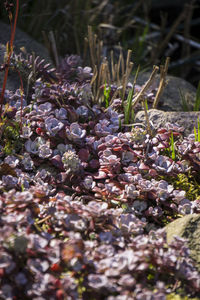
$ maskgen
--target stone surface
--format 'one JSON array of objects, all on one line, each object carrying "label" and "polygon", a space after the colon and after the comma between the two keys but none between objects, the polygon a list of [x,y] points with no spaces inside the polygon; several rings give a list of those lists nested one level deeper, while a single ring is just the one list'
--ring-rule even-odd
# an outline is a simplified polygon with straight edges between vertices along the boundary
[{"label": "stone surface", "polygon": [[[47,50],[43,45],[39,43],[26,33],[21,30],[18,28],[16,28],[14,44],[14,49],[15,53],[19,53],[21,47],[25,47],[28,53],[32,53],[34,51],[35,53],[43,58],[49,59],[48,51]],[[10,25],[2,22],[0,20],[0,43],[4,45],[10,40],[10,33],[11,35],[10,29]]]},{"label": "stone surface", "polygon": [[[42,58],[44,58],[47,62],[51,62],[50,58],[49,57],[47,49],[42,45],[36,41],[34,39],[24,32],[17,28],[16,31],[14,43],[14,52],[18,54],[20,51],[20,47],[25,47],[26,51],[31,54],[33,52],[35,52],[36,56],[38,55]],[[4,56],[6,48],[5,46],[6,44],[10,39],[10,26],[0,21],[0,63],[1,65],[4,61]],[[8,80],[7,82],[6,89],[12,90],[16,90],[20,85],[19,75],[13,72],[9,72]],[[2,87],[4,75],[4,72],[0,72],[0,87]]]},{"label": "stone surface", "polygon": [[190,256],[195,260],[197,268],[200,272],[200,214],[191,214],[183,217],[174,221],[166,226],[165,229],[167,233],[167,242],[170,243],[173,239],[174,236],[178,236],[187,239],[187,244],[190,250]]},{"label": "stone surface", "polygon": [[[156,129],[163,127],[165,127],[165,123],[179,124],[179,125],[184,127],[184,136],[194,133],[194,125],[197,129],[197,123],[198,117],[200,120],[200,112],[174,112],[176,111],[170,112],[166,112],[161,110],[153,109],[149,109],[148,114],[149,120],[153,123],[153,127]],[[135,123],[139,123],[146,124],[146,120],[144,111],[140,111],[136,114],[135,119]]]},{"label": "stone surface", "polygon": [[[185,99],[188,104],[189,110],[191,110],[192,111],[194,106],[196,94],[196,89],[193,85],[181,78],[173,76],[168,75],[167,78],[167,84],[162,95],[159,101],[158,106],[157,108],[162,110],[165,111],[183,111],[183,104],[182,98],[181,94],[185,97]],[[137,84],[142,85],[149,79],[150,73],[148,73],[150,72],[140,73],[137,80]],[[154,83],[154,87],[158,87],[159,83],[160,77],[158,74]]]}]

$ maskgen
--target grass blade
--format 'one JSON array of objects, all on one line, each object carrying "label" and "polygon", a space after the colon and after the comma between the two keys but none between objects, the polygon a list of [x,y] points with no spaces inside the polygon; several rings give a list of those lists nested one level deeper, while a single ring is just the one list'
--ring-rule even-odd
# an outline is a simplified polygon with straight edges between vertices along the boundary
[{"label": "grass blade", "polygon": [[148,106],[147,99],[145,99],[145,100],[144,104],[145,102],[146,111],[148,111]]},{"label": "grass blade", "polygon": [[195,138],[195,142],[199,141],[198,140],[196,127],[194,125],[194,132]]},{"label": "grass blade", "polygon": [[129,92],[127,99],[127,103],[125,107],[124,113],[125,117],[125,124],[129,124],[131,111],[132,109],[132,102],[134,91],[134,85],[133,87]]},{"label": "grass blade", "polygon": [[199,111],[200,109],[200,81],[199,81],[197,89],[195,103],[194,107],[194,111]]},{"label": "grass blade", "polygon": [[194,127],[194,132],[195,138],[195,142],[200,142],[200,121],[198,117],[197,122],[197,131],[195,125]]},{"label": "grass blade", "polygon": [[189,109],[185,96],[185,94],[184,96],[180,88],[177,89],[179,89],[179,93],[181,98],[183,110],[184,111],[186,112],[190,110]]},{"label": "grass blade", "polygon": [[130,123],[134,123],[135,115],[135,113],[133,109],[132,108],[131,114]]},{"label": "grass blade", "polygon": [[173,132],[171,132],[170,144],[171,152],[171,156],[172,160],[175,160],[175,152],[174,141]]},{"label": "grass blade", "polygon": [[108,87],[107,89],[107,85],[105,80],[104,89],[104,96],[105,108],[108,108],[109,106],[109,101],[110,95],[111,87]]}]

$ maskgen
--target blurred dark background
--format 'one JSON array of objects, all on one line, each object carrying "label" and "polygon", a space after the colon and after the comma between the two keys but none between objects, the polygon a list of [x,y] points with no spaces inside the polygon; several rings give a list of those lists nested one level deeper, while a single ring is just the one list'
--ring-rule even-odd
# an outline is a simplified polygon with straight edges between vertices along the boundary
[{"label": "blurred dark background", "polygon": [[[200,77],[200,0],[87,0],[42,0],[38,1],[32,0],[21,0],[18,22],[18,27],[28,33],[37,40],[49,47],[51,53],[51,45],[50,41],[53,35],[59,56],[63,56],[67,54],[78,54],[83,57],[84,41],[88,31],[88,25],[91,25],[93,30],[104,44],[103,53],[105,56],[109,56],[110,50],[114,50],[114,54],[118,57],[120,45],[126,54],[127,49],[133,50],[132,59],[136,67],[140,65],[141,69],[148,70],[154,64],[159,64],[163,62],[168,55],[171,59],[169,69],[169,73],[184,78],[197,87]],[[8,23],[9,21],[4,6],[4,1],[2,0],[0,4],[0,19]],[[88,61],[83,62],[86,65]]]}]

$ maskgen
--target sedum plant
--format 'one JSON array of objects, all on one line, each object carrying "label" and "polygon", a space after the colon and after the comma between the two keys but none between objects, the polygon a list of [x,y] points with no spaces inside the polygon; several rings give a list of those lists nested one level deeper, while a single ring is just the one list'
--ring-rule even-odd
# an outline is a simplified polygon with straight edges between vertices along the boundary
[{"label": "sedum plant", "polygon": [[[140,105],[139,100],[144,100],[144,95],[150,81],[143,87],[135,87],[138,91],[133,100],[133,86],[130,87],[126,81],[128,73],[126,74],[124,87],[116,94],[117,87],[111,86],[110,93],[114,92],[106,108],[101,102],[93,86],[96,69],[82,67],[78,56],[66,56],[56,68],[54,81],[47,75],[45,67],[40,69],[41,73],[33,82],[27,100],[21,98],[20,92],[5,91],[2,106],[3,117],[7,118],[2,127],[0,145],[0,299],[68,299],[165,299],[173,294],[191,298],[198,297],[200,290],[200,274],[196,262],[191,259],[189,250],[184,239],[176,237],[172,243],[167,243],[165,225],[179,217],[200,212],[199,189],[200,179],[199,175],[200,145],[193,134],[184,137],[184,129],[175,124],[167,124],[150,134],[147,126],[143,127],[136,124],[125,124],[131,121],[131,104]],[[176,142],[176,158],[171,157],[169,149]],[[11,151],[4,151],[8,141],[12,144]],[[124,110],[124,103],[128,96],[128,111]],[[151,103],[155,100],[148,96],[147,100]],[[8,104],[12,107],[11,112],[7,108]]]}]

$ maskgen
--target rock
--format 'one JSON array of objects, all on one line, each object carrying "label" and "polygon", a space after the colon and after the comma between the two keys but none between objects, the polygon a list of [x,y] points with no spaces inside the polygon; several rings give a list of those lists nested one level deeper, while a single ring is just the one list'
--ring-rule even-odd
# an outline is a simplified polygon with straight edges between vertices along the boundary
[{"label": "rock", "polygon": [[174,236],[178,236],[187,239],[187,244],[190,250],[190,255],[196,263],[196,267],[200,273],[200,220],[200,214],[191,214],[183,217],[172,222],[165,227],[165,229],[167,233],[167,242],[170,243],[173,239]]},{"label": "rock", "polygon": [[[193,85],[181,78],[173,76],[168,75],[166,78],[167,80],[167,84],[161,97],[159,101],[158,106],[157,108],[162,110],[165,111],[183,111],[183,107],[182,94],[185,99],[188,104],[188,106],[189,110],[193,110],[194,105],[196,96],[196,89]],[[137,80],[137,84],[142,85],[148,80],[150,76],[150,72],[140,73]],[[158,75],[157,74],[154,86],[158,88],[160,76]],[[181,95],[180,93],[181,90]]]},{"label": "rock", "polygon": [[[158,109],[149,109],[148,114],[150,120],[153,124],[153,128],[157,129],[165,126],[168,122],[173,124],[176,123],[185,128],[184,135],[186,136],[189,134],[193,133],[194,125],[197,129],[197,124],[198,116],[200,119],[200,112],[194,112],[193,109],[195,101],[196,95],[196,89],[188,82],[183,79],[177,77],[171,76],[167,76],[167,86],[166,86],[158,104]],[[144,111],[139,111],[135,117],[135,123],[141,123],[145,124],[146,122]],[[137,81],[137,84],[142,85],[149,79],[150,73],[146,72],[147,73],[140,74]],[[185,98],[188,104],[189,111],[185,112],[183,111],[182,96],[180,95],[182,94]],[[155,81],[153,84],[154,87],[157,87],[159,83],[159,76],[157,76]]]},{"label": "rock", "polygon": [[[150,109],[149,111],[148,109],[148,114],[149,120],[153,123],[153,127],[156,129],[163,127],[165,127],[166,123],[177,124],[178,124],[183,127],[184,127],[184,136],[194,133],[194,126],[195,126],[197,130],[197,125],[198,117],[200,120],[200,112],[176,112],[174,111],[170,112],[166,112],[161,110],[155,109]],[[144,111],[140,111],[136,114],[134,123],[139,123],[146,124],[146,120]]]},{"label": "rock", "polygon": [[[26,51],[29,53],[35,52],[35,53],[45,59],[50,60],[49,55],[47,50],[43,45],[39,43],[26,33],[21,30],[18,28],[16,28],[14,43],[14,51],[15,53],[19,53],[21,47],[25,47]],[[10,25],[2,22],[0,20],[0,43],[4,45],[10,40]]]},{"label": "rock", "polygon": [[[27,34],[21,30],[17,28],[16,30],[14,44],[14,52],[19,55],[20,50],[23,46],[26,50],[28,54],[29,53],[35,52],[35,55],[45,59],[48,62],[52,63],[49,57],[47,49],[42,45],[36,41],[31,37]],[[4,23],[0,21],[0,64],[4,63],[4,57],[6,48],[6,44],[10,39],[10,25]],[[6,89],[13,90],[15,90],[19,88],[20,84],[19,75],[14,72],[9,71],[9,74],[7,82]],[[2,87],[4,76],[4,72],[0,72],[0,87]]]}]

